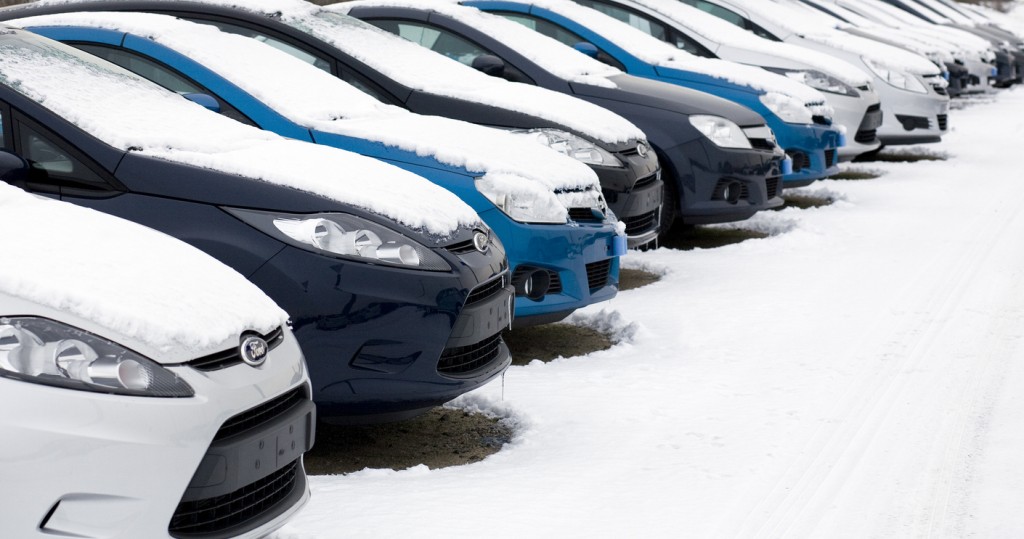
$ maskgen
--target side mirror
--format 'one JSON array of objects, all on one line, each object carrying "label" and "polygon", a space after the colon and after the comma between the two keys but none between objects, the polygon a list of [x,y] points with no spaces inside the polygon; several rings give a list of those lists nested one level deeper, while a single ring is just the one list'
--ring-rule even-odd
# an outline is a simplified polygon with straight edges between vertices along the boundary
[{"label": "side mirror", "polygon": [[599,50],[596,46],[591,43],[587,42],[577,42],[573,47],[574,49],[595,59],[597,59],[599,55]]},{"label": "side mirror", "polygon": [[504,61],[496,56],[484,54],[476,57],[471,63],[471,67],[488,75],[498,77],[503,77],[505,69],[505,65]]},{"label": "side mirror", "polygon": [[181,96],[193,102],[198,104],[211,111],[218,113],[220,112],[220,104],[215,98],[207,94],[197,93],[186,93]]},{"label": "side mirror", "polygon": [[29,180],[30,172],[30,168],[27,162],[23,159],[15,154],[0,150],[0,181],[19,187],[25,188]]}]

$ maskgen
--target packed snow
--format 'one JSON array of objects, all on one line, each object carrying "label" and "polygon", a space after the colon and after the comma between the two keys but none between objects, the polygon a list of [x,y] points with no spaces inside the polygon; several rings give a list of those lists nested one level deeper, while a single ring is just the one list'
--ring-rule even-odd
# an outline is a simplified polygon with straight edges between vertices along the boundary
[{"label": "packed snow", "polygon": [[[530,85],[510,82],[490,76],[339,12],[322,8],[302,0],[196,0],[203,3],[235,8],[268,15],[331,44],[374,69],[412,89],[521,112],[542,118],[599,141],[613,144],[645,139],[643,132],[624,118],[605,109],[573,97]],[[74,3],[75,0],[44,0],[38,3],[44,5]]]},{"label": "packed snow", "polygon": [[113,65],[56,42],[26,32],[0,27],[0,81],[39,103],[113,147],[181,163],[203,167],[283,185],[353,205],[436,235],[447,235],[461,226],[473,226],[480,220],[472,209],[451,193],[418,176],[382,162],[340,150],[289,140],[215,114],[200,106]]},{"label": "packed snow", "polygon": [[[112,331],[112,336],[125,336],[162,353],[162,360],[182,361],[220,350],[224,343],[246,331],[268,332],[286,322],[287,315],[266,295],[238,273],[195,248],[149,228],[85,208],[29,194],[0,181],[0,230],[4,230],[3,254],[0,258],[0,292],[72,314]],[[25,313],[0,313],[5,316]]]},{"label": "packed snow", "polygon": [[863,70],[849,63],[819,52],[810,50],[785,43],[771,41],[744,30],[717,17],[677,0],[633,0],[638,4],[654,11],[669,19],[679,26],[697,34],[717,44],[752,50],[764,54],[769,54],[789,61],[798,62],[836,77],[846,83],[856,87],[868,84],[871,79]]},{"label": "packed snow", "polygon": [[296,519],[275,535],[276,539],[352,537],[1019,537],[1024,535],[1024,512],[1020,512],[1024,431],[1024,214],[1014,196],[992,196],[1019,190],[1019,139],[1024,130],[1024,90],[1016,89],[954,113],[952,132],[928,151],[947,154],[949,160],[852,165],[885,173],[875,180],[821,181],[794,194],[833,199],[831,206],[760,213],[746,225],[775,235],[712,249],[630,253],[623,264],[663,274],[661,282],[621,293],[612,301],[580,311],[572,322],[613,331],[619,343],[609,350],[510,368],[505,376],[453,404],[494,414],[516,429],[514,440],[493,456],[472,465],[434,470],[422,466],[400,471],[369,469],[346,475],[312,477],[312,500]]},{"label": "packed snow", "polygon": [[[555,191],[587,191],[592,200],[581,207],[597,207],[600,187],[596,173],[587,165],[526,138],[499,130],[441,117],[419,115],[391,105],[386,105],[330,74],[260,41],[219,30],[213,26],[194,23],[169,16],[142,13],[82,12],[31,17],[10,22],[25,27],[83,27],[107,29],[147,38],[195,61],[237,86],[289,120],[307,129],[372,141],[435,159],[441,163],[467,170],[486,182],[495,183],[494,176],[501,175],[501,184],[512,184],[513,190],[530,192],[536,205],[543,206],[543,214],[567,216],[567,208],[560,203]],[[531,186],[515,186],[515,181],[535,184]]]}]

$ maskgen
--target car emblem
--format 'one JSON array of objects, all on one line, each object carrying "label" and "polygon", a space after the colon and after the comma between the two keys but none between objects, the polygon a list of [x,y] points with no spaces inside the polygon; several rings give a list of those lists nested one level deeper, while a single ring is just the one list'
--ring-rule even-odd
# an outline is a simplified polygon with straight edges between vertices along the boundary
[{"label": "car emblem", "polygon": [[239,348],[241,359],[247,364],[254,367],[259,367],[266,361],[269,351],[268,345],[265,340],[257,336],[246,336],[242,341]]},{"label": "car emblem", "polygon": [[483,253],[488,249],[489,243],[489,236],[482,232],[476,231],[473,238],[473,242],[474,246],[479,252]]},{"label": "car emblem", "polygon": [[646,157],[649,151],[648,145],[640,141],[637,145],[637,152],[640,157]]}]

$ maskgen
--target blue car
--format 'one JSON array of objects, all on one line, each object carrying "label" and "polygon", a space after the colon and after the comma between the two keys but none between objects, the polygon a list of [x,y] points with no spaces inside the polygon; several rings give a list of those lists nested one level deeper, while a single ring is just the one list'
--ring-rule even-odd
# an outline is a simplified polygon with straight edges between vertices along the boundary
[{"label": "blue car", "polygon": [[209,107],[233,118],[291,138],[332,146],[382,160],[420,175],[456,194],[473,208],[502,241],[508,256],[516,293],[514,324],[529,325],[560,320],[579,307],[615,297],[619,270],[618,258],[627,249],[624,229],[605,205],[596,176],[587,166],[533,142],[492,129],[436,117],[423,117],[380,103],[354,87],[284,53],[256,41],[161,14],[91,13],[85,18],[71,13],[33,17],[27,29],[106,59],[171,90],[209,100]]},{"label": "blue car", "polygon": [[692,57],[610,17],[566,0],[513,1],[505,0],[468,0],[460,3],[504,16],[636,76],[662,81],[713,94],[745,106],[762,115],[792,162],[792,169],[783,174],[783,187],[798,187],[838,172],[837,148],[845,144],[845,135],[831,126],[831,114],[820,93],[793,81],[727,62]]}]

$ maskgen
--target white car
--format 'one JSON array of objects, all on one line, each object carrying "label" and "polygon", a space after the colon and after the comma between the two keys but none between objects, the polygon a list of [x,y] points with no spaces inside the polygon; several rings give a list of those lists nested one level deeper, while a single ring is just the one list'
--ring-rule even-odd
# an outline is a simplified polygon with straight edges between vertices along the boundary
[{"label": "white car", "polygon": [[677,0],[575,0],[576,2],[611,16],[697,56],[721,59],[743,64],[754,65],[797,80],[825,94],[834,111],[834,124],[845,127],[847,135],[846,144],[837,149],[841,160],[849,160],[860,154],[875,150],[880,146],[876,131],[882,120],[879,97],[870,84],[871,78],[865,71],[843,60],[788,44],[768,41]]},{"label": "white car", "polygon": [[697,7],[767,39],[789,43],[828,54],[864,68],[873,78],[873,85],[882,99],[883,122],[877,133],[882,142],[887,145],[938,142],[948,129],[949,96],[946,91],[947,83],[938,67],[930,60],[915,53],[868,39],[852,35],[815,23],[813,19],[801,12],[780,4],[764,0],[680,0],[685,3]]},{"label": "white car", "polygon": [[[261,537],[283,525],[310,497],[301,456],[311,447],[315,431],[314,412],[303,356],[287,325],[284,311],[241,275],[188,245],[150,229],[88,209],[31,195],[4,182],[19,181],[0,174],[0,226],[4,239],[4,256],[0,258],[0,401],[5,411],[0,422],[0,535],[7,538],[82,537],[154,538],[163,537]],[[0,164],[20,158],[0,152]]]}]

